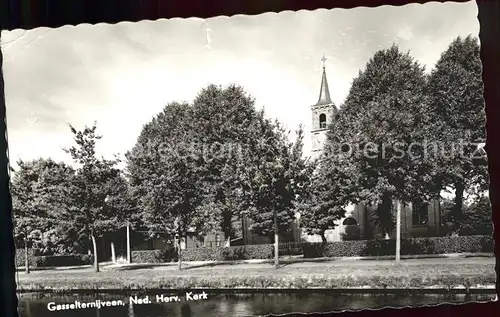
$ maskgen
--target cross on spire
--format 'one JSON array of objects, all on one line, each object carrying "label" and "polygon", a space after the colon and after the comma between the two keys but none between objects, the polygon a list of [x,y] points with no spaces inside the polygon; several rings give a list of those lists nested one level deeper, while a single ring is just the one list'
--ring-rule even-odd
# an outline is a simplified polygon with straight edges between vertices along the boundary
[{"label": "cross on spire", "polygon": [[325,68],[325,63],[327,59],[326,58],[324,54],[323,55],[323,56],[321,60],[323,63],[323,68]]}]

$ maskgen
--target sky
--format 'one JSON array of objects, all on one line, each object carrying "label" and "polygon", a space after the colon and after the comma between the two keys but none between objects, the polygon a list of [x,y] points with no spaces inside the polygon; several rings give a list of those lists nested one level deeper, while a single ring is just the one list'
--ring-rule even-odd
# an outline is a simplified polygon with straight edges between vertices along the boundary
[{"label": "sky", "polygon": [[[257,108],[264,107],[268,117],[278,119],[293,131],[302,123],[307,133],[311,128],[311,106],[318,101],[322,68],[321,57],[326,56],[326,70],[332,99],[337,106],[341,105],[347,94],[353,79],[376,51],[389,47],[394,43],[430,70],[454,38],[469,35],[478,36],[477,5],[472,1],[465,3],[433,3],[371,8],[342,9],[271,13],[252,16],[239,15],[231,17],[176,19],[91,25],[65,26],[57,29],[41,28],[27,31],[23,30],[3,31],[1,36],[6,97],[9,150],[11,165],[15,168],[17,159],[28,160],[42,157],[70,163],[70,157],[63,150],[73,143],[68,123],[80,129],[97,121],[98,131],[103,137],[97,147],[98,153],[108,158],[115,154],[122,154],[133,147],[143,126],[172,101],[192,101],[200,90],[211,83],[224,86],[233,83],[243,86],[255,99]],[[306,134],[305,153],[310,151],[310,135]]]}]

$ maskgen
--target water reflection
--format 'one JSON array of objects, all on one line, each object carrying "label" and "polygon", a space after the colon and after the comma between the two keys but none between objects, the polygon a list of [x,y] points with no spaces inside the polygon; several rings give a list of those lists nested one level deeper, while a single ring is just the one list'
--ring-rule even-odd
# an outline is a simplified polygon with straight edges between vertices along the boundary
[{"label": "water reflection", "polygon": [[[447,295],[413,295],[347,294],[325,293],[304,293],[286,294],[271,293],[267,294],[226,295],[216,294],[209,294],[209,300],[169,303],[154,303],[155,294],[148,295],[153,299],[151,304],[131,304],[128,295],[118,294],[60,296],[33,294],[24,294],[19,297],[19,311],[20,317],[61,317],[70,315],[77,317],[160,317],[169,316],[192,317],[226,317],[292,313],[341,311],[342,310],[357,310],[365,308],[377,308],[389,306],[396,307],[406,306],[433,305],[445,302],[456,303],[471,301],[487,301],[494,300],[495,295]],[[57,304],[73,303],[78,300],[83,303],[98,300],[123,300],[123,306],[79,309],[58,311],[49,311],[47,307],[48,303],[53,302]]]}]

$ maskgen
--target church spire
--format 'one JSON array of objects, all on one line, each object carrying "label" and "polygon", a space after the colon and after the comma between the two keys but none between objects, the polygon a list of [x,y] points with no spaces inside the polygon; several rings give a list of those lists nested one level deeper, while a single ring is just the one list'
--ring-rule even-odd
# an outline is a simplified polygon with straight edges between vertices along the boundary
[{"label": "church spire", "polygon": [[321,105],[332,104],[326,75],[325,66],[326,58],[324,55],[322,59],[323,65],[323,71],[321,85],[319,99],[317,105]]}]

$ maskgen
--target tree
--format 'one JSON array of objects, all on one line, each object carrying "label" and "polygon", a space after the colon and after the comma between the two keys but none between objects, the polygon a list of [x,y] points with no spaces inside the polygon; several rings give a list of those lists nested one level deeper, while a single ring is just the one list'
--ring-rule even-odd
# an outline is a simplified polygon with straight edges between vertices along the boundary
[{"label": "tree", "polygon": [[423,68],[409,54],[400,52],[396,45],[387,49],[376,52],[368,62],[364,70],[354,79],[345,102],[330,128],[326,144],[329,150],[325,159],[332,164],[347,164],[355,196],[353,200],[368,204],[376,204],[375,219],[383,234],[391,234],[394,227],[392,207],[394,199],[406,204],[415,197],[423,197],[429,199],[438,195],[439,191],[428,176],[432,165],[425,159],[423,147],[413,147],[412,144],[423,142],[424,135],[420,132],[425,115],[425,96],[423,91],[426,81]]},{"label": "tree", "polygon": [[308,234],[317,234],[321,236],[323,242],[327,242],[325,234],[325,230],[334,229],[337,225],[337,221],[344,217],[346,212],[346,207],[356,199],[353,185],[347,164],[337,164],[344,161],[337,160],[335,165],[324,157],[331,157],[335,153],[328,153],[328,148],[324,154],[318,161],[311,164],[312,168],[316,167],[315,171],[312,177],[305,201],[301,207],[300,219],[301,225],[305,229]]},{"label": "tree", "polygon": [[278,267],[278,241],[279,233],[288,233],[292,223],[303,202],[307,197],[307,193],[313,170],[312,166],[308,164],[307,159],[303,157],[303,127],[298,128],[296,142],[288,141],[289,136],[279,122],[275,121],[273,130],[264,131],[263,136],[252,148],[253,153],[245,156],[247,159],[240,166],[239,174],[243,179],[242,191],[247,203],[247,213],[253,221],[250,230],[255,233],[269,237],[275,244],[275,266]]},{"label": "tree", "polygon": [[440,155],[440,169],[438,174],[443,180],[444,186],[451,186],[455,192],[453,214],[453,221],[456,225],[454,231],[459,230],[458,226],[462,221],[463,215],[464,195],[466,191],[479,192],[487,190],[488,178],[486,157],[483,152],[477,150],[478,144],[485,142],[485,120],[482,75],[482,67],[479,52],[479,45],[476,38],[469,36],[465,38],[457,37],[442,54],[430,76],[427,91],[429,98],[429,107],[428,112],[432,120],[429,124],[432,128],[430,135],[434,135],[433,141],[446,148],[447,155]]},{"label": "tree", "polygon": [[204,181],[206,177],[202,162],[203,158],[194,151],[193,142],[196,132],[193,122],[193,111],[188,104],[171,103],[165,107],[163,111],[144,127],[134,148],[126,154],[127,160],[127,169],[131,184],[139,197],[139,202],[144,222],[152,235],[160,233],[165,233],[178,240],[178,263],[179,271],[182,267],[181,239],[186,237],[191,230],[202,232],[207,230],[213,223],[213,217],[208,209],[201,209],[206,192]]},{"label": "tree", "polygon": [[193,112],[192,122],[194,135],[192,141],[197,147],[196,151],[203,156],[203,167],[206,172],[204,182],[209,194],[204,199],[205,207],[217,213],[217,226],[228,239],[234,238],[240,223],[241,217],[240,211],[245,203],[241,194],[242,186],[238,172],[243,167],[249,162],[248,156],[257,156],[261,154],[252,144],[262,139],[265,132],[274,129],[266,120],[263,111],[257,111],[255,107],[255,100],[245,92],[241,86],[231,85],[224,88],[210,85],[200,91],[194,101],[191,108]]},{"label": "tree", "polygon": [[471,203],[466,205],[464,209],[464,220],[461,228],[460,235],[490,235],[493,233],[492,212],[492,208],[488,196],[481,196],[475,198]]},{"label": "tree", "polygon": [[457,226],[455,217],[454,216],[454,205],[455,207],[454,199],[445,199],[441,202],[442,228],[442,232],[447,235],[454,233],[459,228],[458,234],[463,235],[491,235],[493,231],[492,216],[492,209],[488,196],[478,196],[465,203],[464,202],[462,222]]},{"label": "tree", "polygon": [[[259,201],[256,192],[264,179],[273,173],[279,178],[279,169],[268,168],[265,173],[256,173],[265,164],[279,164],[280,159],[288,160],[282,169],[293,168],[294,164],[301,164],[296,157],[302,154],[302,137],[295,147],[288,143],[284,130],[265,118],[264,112],[255,110],[253,98],[245,93],[241,87],[234,85],[223,88],[210,85],[198,94],[192,105],[188,104],[171,103],[156,117],[144,127],[134,148],[127,155],[130,180],[136,194],[144,211],[143,216],[151,232],[163,232],[183,238],[190,229],[201,234],[210,230],[221,229],[229,239],[235,235],[234,220],[247,215],[259,220],[263,213],[270,207]],[[289,186],[288,175],[282,178],[285,186]],[[272,231],[272,225],[265,228]],[[179,268],[182,259],[179,255]],[[248,210],[259,210],[252,213]],[[284,150],[289,152],[283,156]]]},{"label": "tree", "polygon": [[79,240],[85,240],[90,239],[93,249],[95,271],[99,273],[99,263],[96,239],[100,237],[105,233],[114,231],[122,226],[127,213],[123,203],[127,196],[127,183],[121,172],[116,166],[119,160],[109,160],[97,157],[96,148],[96,141],[103,138],[95,132],[97,127],[95,123],[92,127],[86,127],[78,132],[72,125],[70,128],[74,138],[75,145],[65,151],[70,154],[74,161],[79,167],[71,181],[72,185],[70,194],[73,202],[62,219],[66,219],[60,225],[63,232]]},{"label": "tree", "polygon": [[67,246],[63,244],[62,237],[55,229],[61,218],[62,213],[72,204],[69,198],[69,181],[74,174],[74,170],[65,164],[56,162],[51,159],[39,159],[26,162],[18,161],[18,169],[13,176],[11,190],[13,201],[15,231],[14,234],[17,247],[29,244],[34,248],[35,254],[50,255],[56,253],[63,253],[67,250]]}]

